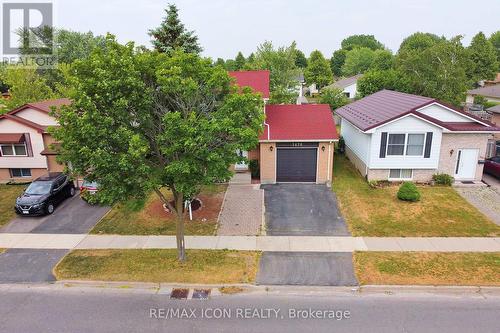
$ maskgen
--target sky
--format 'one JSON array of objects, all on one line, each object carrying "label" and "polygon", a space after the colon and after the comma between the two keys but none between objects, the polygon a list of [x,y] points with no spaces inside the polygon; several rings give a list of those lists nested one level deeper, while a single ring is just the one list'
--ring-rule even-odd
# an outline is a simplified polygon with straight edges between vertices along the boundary
[{"label": "sky", "polygon": [[[328,57],[339,47],[343,38],[354,34],[372,34],[392,51],[396,51],[404,38],[416,31],[430,32],[448,37],[463,35],[466,46],[478,31],[483,31],[487,36],[500,29],[500,0],[360,0],[354,1],[322,0],[207,0],[203,1],[187,0],[171,0],[180,9],[180,16],[187,29],[195,31],[204,50],[203,55],[212,57],[233,58],[240,50],[246,57],[267,39],[277,46],[287,45],[296,40],[298,48],[308,54],[316,48]],[[164,9],[169,1],[151,0],[55,0],[56,9],[56,26],[78,31],[91,31],[97,34],[113,33],[122,42],[133,41],[141,45],[151,46],[147,30],[159,25],[164,14]]]}]

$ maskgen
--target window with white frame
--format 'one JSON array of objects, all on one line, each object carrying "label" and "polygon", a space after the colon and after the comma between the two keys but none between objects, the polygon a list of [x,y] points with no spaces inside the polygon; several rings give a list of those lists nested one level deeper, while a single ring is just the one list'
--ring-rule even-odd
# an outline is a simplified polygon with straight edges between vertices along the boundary
[{"label": "window with white frame", "polygon": [[389,134],[388,138],[387,151],[387,155],[396,156],[400,155],[404,155],[405,145],[406,135],[404,134]]},{"label": "window with white frame", "polygon": [[407,137],[406,151],[406,155],[411,156],[422,156],[424,151],[425,138],[425,134],[408,134]]},{"label": "window with white frame", "polygon": [[11,170],[10,168],[11,177],[31,177],[31,169],[27,168],[12,168]]},{"label": "window with white frame", "polygon": [[408,180],[412,179],[412,169],[390,169],[389,175],[389,179],[400,180]]},{"label": "window with white frame", "polygon": [[423,156],[425,143],[425,134],[421,133],[413,134],[408,133],[408,134],[388,134],[387,151],[386,156]]},{"label": "window with white frame", "polygon": [[4,156],[27,156],[27,151],[26,146],[23,142],[22,144],[2,144],[0,145],[1,155]]}]

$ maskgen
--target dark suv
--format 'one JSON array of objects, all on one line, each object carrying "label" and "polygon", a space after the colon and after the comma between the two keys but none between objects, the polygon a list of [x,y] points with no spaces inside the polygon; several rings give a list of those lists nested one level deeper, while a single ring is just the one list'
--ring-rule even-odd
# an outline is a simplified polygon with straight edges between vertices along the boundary
[{"label": "dark suv", "polygon": [[22,194],[16,200],[15,210],[18,215],[39,215],[52,214],[56,206],[67,198],[73,196],[75,193],[75,189],[72,181],[65,174],[58,172],[52,172],[38,178],[31,183]]}]

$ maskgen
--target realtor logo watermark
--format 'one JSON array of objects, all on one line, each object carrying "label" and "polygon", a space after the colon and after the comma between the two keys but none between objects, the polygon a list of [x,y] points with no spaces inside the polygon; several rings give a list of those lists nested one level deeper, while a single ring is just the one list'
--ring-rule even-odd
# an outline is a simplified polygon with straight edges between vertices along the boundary
[{"label": "realtor logo watermark", "polygon": [[46,1],[30,2],[10,0],[2,0],[1,17],[1,39],[2,63],[9,64],[47,68],[52,68],[57,65],[57,59],[55,50],[54,9],[54,1]]}]

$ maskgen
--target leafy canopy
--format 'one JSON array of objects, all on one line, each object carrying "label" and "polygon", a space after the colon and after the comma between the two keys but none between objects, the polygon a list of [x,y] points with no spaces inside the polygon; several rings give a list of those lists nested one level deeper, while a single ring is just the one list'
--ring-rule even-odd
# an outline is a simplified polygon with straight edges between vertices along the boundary
[{"label": "leafy canopy", "polygon": [[358,35],[353,35],[346,38],[341,42],[341,48],[348,51],[352,50],[356,48],[362,47],[372,49],[370,50],[384,49],[384,45],[377,40],[373,35],[367,35],[362,34]]},{"label": "leafy canopy", "polygon": [[174,4],[169,4],[165,10],[166,16],[158,27],[149,31],[149,35],[153,38],[152,43],[155,49],[160,52],[169,53],[179,48],[188,53],[193,53],[197,54],[201,53],[203,49],[198,43],[198,38],[194,33],[194,31],[187,31],[179,18],[178,9]]},{"label": "leafy canopy", "polygon": [[295,63],[296,53],[296,46],[294,42],[288,47],[281,47],[275,48],[271,42],[266,41],[257,48],[253,62],[248,64],[247,68],[252,70],[259,69],[266,69],[270,71],[270,103],[274,104],[287,103],[294,103],[297,96],[295,88],[298,83],[297,78],[300,72]]},{"label": "leafy canopy", "polygon": [[297,49],[296,48],[295,59],[295,65],[299,68],[306,68],[308,64],[307,61],[307,59],[305,55],[301,50]]},{"label": "leafy canopy", "polygon": [[330,66],[328,60],[325,59],[323,55],[318,49],[312,52],[308,61],[308,64],[304,72],[304,76],[307,83],[310,84],[316,83],[319,88],[323,87],[327,85],[332,82],[333,78]]},{"label": "leafy canopy", "polygon": [[492,34],[489,39],[489,40],[495,48],[497,56],[497,61],[499,65],[498,71],[500,72],[500,30],[493,33]]},{"label": "leafy canopy", "polygon": [[60,127],[54,130],[54,136],[63,144],[60,158],[64,161],[70,161],[74,172],[93,180],[98,180],[101,186],[97,200],[108,203],[143,197],[153,189],[169,208],[168,200],[158,191],[162,187],[170,188],[177,205],[171,208],[181,217],[183,200],[195,196],[202,185],[230,177],[229,165],[240,160],[236,153],[237,149],[247,150],[256,145],[263,121],[262,100],[258,95],[245,90],[239,94],[231,84],[231,79],[223,68],[211,65],[211,61],[179,50],[169,56],[156,52],[136,52],[132,43],[120,45],[113,36],[107,36],[105,49],[97,49],[86,59],[75,62],[70,77],[72,105],[59,111]]},{"label": "leafy canopy", "polygon": [[330,87],[323,89],[321,92],[320,99],[320,103],[330,105],[332,111],[345,105],[349,103],[349,100],[342,90],[334,87]]},{"label": "leafy canopy", "polygon": [[343,74],[341,69],[345,61],[346,56],[348,51],[347,50],[339,49],[334,52],[331,58],[330,63],[331,69],[335,77],[339,77]]},{"label": "leafy canopy", "polygon": [[346,58],[341,70],[344,76],[351,76],[363,73],[369,69],[370,69],[375,58],[375,52],[369,48],[365,47],[359,47],[347,52]]},{"label": "leafy canopy", "polygon": [[480,32],[473,37],[470,45],[467,49],[467,53],[470,61],[469,65],[468,76],[471,81],[475,83],[481,80],[493,79],[496,75],[499,65],[497,60],[497,56],[495,48],[482,32]]}]

